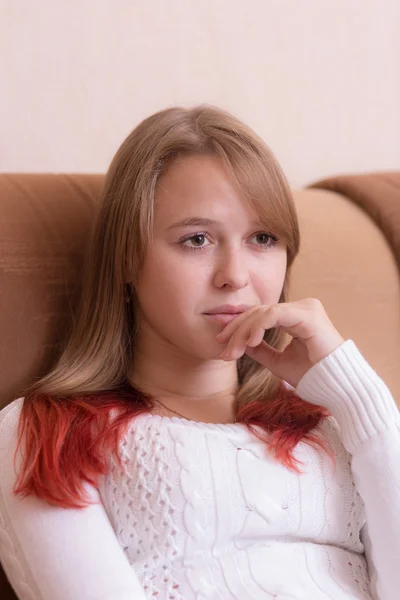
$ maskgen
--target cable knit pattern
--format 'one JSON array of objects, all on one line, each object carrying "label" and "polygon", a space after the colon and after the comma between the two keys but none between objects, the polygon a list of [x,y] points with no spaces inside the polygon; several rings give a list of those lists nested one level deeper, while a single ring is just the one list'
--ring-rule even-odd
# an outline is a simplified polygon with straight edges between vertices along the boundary
[{"label": "cable knit pattern", "polygon": [[[400,552],[400,422],[398,410],[387,388],[363,358],[350,339],[305,374],[296,391],[300,396],[329,407],[333,415],[321,422],[314,432],[328,442],[335,455],[335,464],[324,450],[299,442],[294,455],[302,462],[300,475],[279,464],[264,445],[241,424],[208,424],[147,414],[133,420],[119,446],[122,469],[115,457],[110,457],[110,468],[98,491],[102,512],[93,518],[97,539],[91,550],[71,549],[63,554],[63,571],[55,561],[38,574],[38,562],[24,543],[29,534],[12,520],[13,496],[0,497],[0,555],[8,576],[22,599],[49,600],[128,600],[260,600],[264,599],[291,600],[396,600],[400,590],[400,570],[397,563]],[[80,511],[54,510],[49,531],[42,530],[40,539],[50,547],[58,536],[64,538],[72,527],[76,540],[86,539],[82,521],[74,525]],[[108,548],[95,564],[103,583],[98,590],[125,582],[124,592],[95,593],[89,574],[97,547]],[[57,593],[46,580],[55,565],[59,569]],[[0,457],[3,470],[7,468],[6,445],[2,444]],[[0,415],[0,436],[7,420],[8,406]],[[18,400],[14,405],[14,426],[7,422],[7,431],[15,430]],[[30,582],[31,591],[21,588],[21,581]],[[92,515],[93,505],[85,510],[85,520]],[[40,596],[33,591],[36,579],[40,588]],[[113,548],[110,532],[117,543]],[[129,582],[128,566],[133,578]]]},{"label": "cable knit pattern", "polygon": [[[266,446],[240,425],[219,426],[194,423],[183,419],[147,415],[136,418],[120,447],[124,470],[113,459],[110,471],[100,490],[103,502],[118,538],[148,597],[156,596],[168,600],[251,598],[369,598],[367,571],[359,532],[365,520],[363,503],[353,481],[349,456],[341,443],[336,424],[332,418],[325,420],[320,429],[321,435],[329,439],[337,460],[336,473],[329,455],[302,443],[297,446],[296,455],[305,465],[302,476],[289,471],[276,462],[266,451]],[[288,564],[291,569],[291,578],[287,577]]]}]

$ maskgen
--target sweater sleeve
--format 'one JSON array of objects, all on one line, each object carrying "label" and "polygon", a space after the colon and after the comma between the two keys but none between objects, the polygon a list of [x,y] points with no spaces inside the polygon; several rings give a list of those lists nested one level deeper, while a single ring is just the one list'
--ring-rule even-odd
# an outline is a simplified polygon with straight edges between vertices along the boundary
[{"label": "sweater sleeve", "polygon": [[352,340],[347,340],[334,351],[314,366],[303,376],[296,389],[296,393],[303,399],[326,407],[339,424],[343,444],[352,457],[352,468],[355,484],[365,506],[366,522],[361,533],[369,570],[371,593],[376,600],[395,600],[399,598],[400,582],[400,570],[398,562],[400,555],[400,417],[398,408],[387,386],[363,357]]},{"label": "sweater sleeve", "polygon": [[85,487],[95,503],[83,509],[69,509],[54,507],[33,496],[22,498],[11,493],[15,482],[14,457],[18,422],[23,400],[21,397],[0,412],[0,559],[6,574],[20,600],[145,600],[145,595],[130,564],[118,542],[96,489],[89,486]]}]

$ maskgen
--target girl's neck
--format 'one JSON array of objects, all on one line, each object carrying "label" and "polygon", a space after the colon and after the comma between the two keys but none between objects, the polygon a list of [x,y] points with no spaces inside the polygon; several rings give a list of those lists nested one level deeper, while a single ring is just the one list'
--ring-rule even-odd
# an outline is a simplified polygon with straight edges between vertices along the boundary
[{"label": "girl's neck", "polygon": [[236,394],[238,386],[236,362],[226,363],[219,361],[201,361],[190,360],[182,361],[179,356],[177,361],[172,355],[165,359],[161,358],[157,353],[152,353],[151,361],[145,352],[136,352],[135,361],[129,380],[131,385],[149,395],[155,399],[156,406],[153,412],[162,416],[177,416],[196,421],[215,423],[230,423],[235,422],[236,407]]},{"label": "girl's neck", "polygon": [[150,412],[157,415],[171,417],[177,416],[181,418],[204,423],[212,423],[223,424],[236,422],[236,407],[235,396],[231,397],[226,396],[216,401],[212,401],[209,399],[204,399],[196,403],[179,398],[156,399],[156,407]]}]

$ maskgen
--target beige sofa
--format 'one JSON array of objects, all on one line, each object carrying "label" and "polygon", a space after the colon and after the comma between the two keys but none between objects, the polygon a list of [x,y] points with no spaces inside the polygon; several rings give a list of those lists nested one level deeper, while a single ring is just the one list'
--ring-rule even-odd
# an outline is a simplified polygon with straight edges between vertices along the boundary
[{"label": "beige sofa", "polygon": [[[49,369],[55,358],[74,309],[79,291],[79,278],[85,247],[94,217],[103,180],[103,175],[73,174],[1,174],[0,179],[0,408],[19,396],[22,388],[34,378]],[[352,201],[337,193],[315,189],[294,191],[302,235],[301,251],[293,270],[290,300],[311,296],[320,298],[336,326],[345,338],[352,338],[370,363],[387,383],[396,399],[400,402],[400,277],[394,254],[384,234],[371,217]],[[0,572],[0,599],[5,600],[16,599],[4,576]]]}]

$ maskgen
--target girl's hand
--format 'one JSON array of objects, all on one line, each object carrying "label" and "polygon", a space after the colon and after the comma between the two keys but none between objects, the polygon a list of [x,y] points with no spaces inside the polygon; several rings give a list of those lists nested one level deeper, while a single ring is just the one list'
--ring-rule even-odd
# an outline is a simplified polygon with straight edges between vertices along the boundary
[{"label": "girl's hand", "polygon": [[[298,301],[253,307],[240,315],[230,322],[217,337],[218,342],[228,344],[220,358],[227,361],[238,359],[245,353],[269,370],[276,376],[296,387],[306,372],[313,366],[341,345],[345,340],[335,328],[329,318],[321,302],[314,298],[306,298]],[[280,328],[293,338],[282,352],[275,349],[268,345],[263,339],[266,330],[271,328]]]}]

